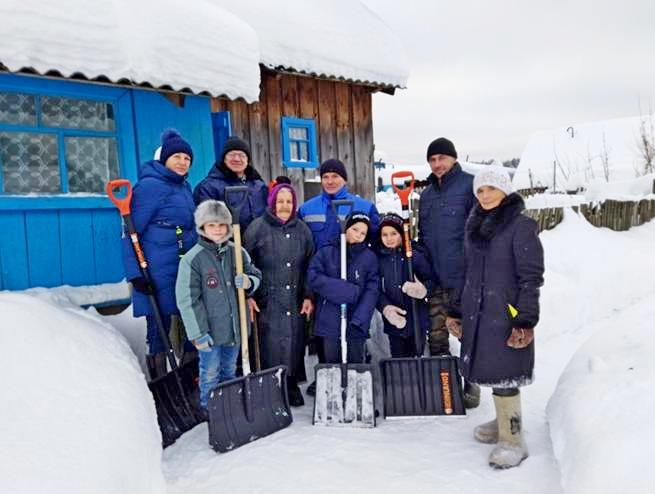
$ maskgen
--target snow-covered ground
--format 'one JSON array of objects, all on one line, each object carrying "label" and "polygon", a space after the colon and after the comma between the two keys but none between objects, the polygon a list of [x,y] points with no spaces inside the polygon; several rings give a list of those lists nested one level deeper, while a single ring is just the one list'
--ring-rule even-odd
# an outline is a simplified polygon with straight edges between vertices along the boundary
[{"label": "snow-covered ground", "polygon": [[[372,492],[463,493],[559,493],[648,492],[655,483],[655,471],[646,464],[655,438],[655,427],[649,418],[654,404],[655,367],[652,357],[655,345],[651,329],[655,308],[655,255],[655,221],[624,233],[594,228],[568,209],[563,222],[555,229],[541,234],[546,254],[546,283],[542,293],[542,318],[537,328],[536,383],[523,389],[524,421],[530,456],[519,468],[495,472],[486,465],[491,446],[475,443],[471,429],[494,415],[489,390],[484,390],[482,404],[463,418],[380,421],[374,430],[333,429],[311,426],[311,398],[305,407],[294,410],[294,423],[287,429],[226,454],[216,454],[207,445],[207,425],[200,425],[163,452],[161,464],[153,447],[154,409],[134,358],[119,333],[134,341],[143,337],[143,325],[125,313],[109,318],[68,306],[58,307],[41,295],[0,293],[3,321],[11,330],[2,333],[7,351],[0,364],[1,375],[21,377],[3,380],[3,405],[0,409],[0,492],[58,492],[64,483],[69,493],[96,492],[239,493]],[[110,490],[120,482],[129,487]],[[116,450],[123,451],[123,457],[115,459]]]}]

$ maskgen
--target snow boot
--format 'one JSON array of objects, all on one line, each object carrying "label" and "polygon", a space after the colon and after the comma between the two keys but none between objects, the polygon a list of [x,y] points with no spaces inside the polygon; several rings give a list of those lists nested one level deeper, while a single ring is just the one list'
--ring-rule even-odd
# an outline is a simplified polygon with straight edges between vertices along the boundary
[{"label": "snow boot", "polygon": [[489,463],[493,468],[500,469],[512,468],[518,466],[524,459],[528,457],[528,452],[522,436],[522,422],[520,394],[512,396],[501,396],[494,394],[493,397],[496,410],[498,429],[498,444],[492,451],[489,457]]},{"label": "snow boot", "polygon": [[495,419],[488,422],[475,427],[474,432],[474,438],[479,442],[487,444],[494,444],[498,442],[498,424],[496,419]]},{"label": "snow boot", "polygon": [[480,397],[481,391],[479,385],[465,381],[463,396],[464,405],[466,409],[472,409],[478,407],[480,403]]},{"label": "snow boot", "polygon": [[159,377],[163,376],[167,374],[167,354],[163,352],[155,354],[146,354],[146,365],[151,381]]}]

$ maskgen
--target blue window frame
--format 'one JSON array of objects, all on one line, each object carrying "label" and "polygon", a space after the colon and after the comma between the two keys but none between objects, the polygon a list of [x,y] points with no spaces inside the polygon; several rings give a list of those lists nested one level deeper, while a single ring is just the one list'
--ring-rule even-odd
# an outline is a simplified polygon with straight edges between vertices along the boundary
[{"label": "blue window frame", "polygon": [[48,203],[62,207],[61,199],[89,202],[89,196],[104,196],[104,186],[108,180],[132,173],[124,173],[124,161],[133,161],[132,156],[125,160],[125,146],[120,130],[131,125],[128,94],[126,89],[5,74],[0,74],[0,205],[10,203],[48,199]]},{"label": "blue window frame", "polygon": [[315,123],[313,119],[304,119],[293,117],[282,117],[281,124],[283,165],[287,167],[316,168],[319,166],[318,160]]}]

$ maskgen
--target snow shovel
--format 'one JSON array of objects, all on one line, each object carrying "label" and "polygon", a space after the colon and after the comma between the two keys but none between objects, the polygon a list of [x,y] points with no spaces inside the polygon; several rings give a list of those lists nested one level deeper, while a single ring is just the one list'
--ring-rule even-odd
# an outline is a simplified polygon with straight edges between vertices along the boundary
[{"label": "snow shovel", "polygon": [[[248,327],[245,290],[237,289],[240,327],[243,376],[220,384],[210,392],[208,404],[209,426],[209,442],[212,448],[219,452],[226,452],[287,427],[293,422],[288,399],[286,366],[278,366],[252,373],[250,367],[248,343]],[[243,274],[242,242],[239,221],[240,211],[248,196],[248,186],[235,186],[225,188],[225,202],[232,215],[236,274]],[[236,204],[230,202],[230,197],[237,193],[242,197]]]},{"label": "snow shovel", "polygon": [[[461,382],[458,369],[458,359],[452,356],[432,357],[423,357],[423,345],[424,337],[421,330],[416,299],[411,298],[412,315],[415,346],[415,357],[384,359],[380,361],[383,381],[385,417],[412,417],[446,415],[465,415]],[[402,210],[404,239],[408,269],[409,280],[414,280],[410,226],[409,198],[414,188],[414,176],[412,172],[401,172],[392,173],[391,183],[401,202]],[[396,179],[402,179],[407,185],[401,189],[396,183]]]},{"label": "snow shovel", "polygon": [[[170,368],[170,372],[148,383],[149,389],[153,395],[164,448],[172,444],[185,432],[191,429],[203,421],[202,415],[199,408],[197,383],[198,371],[198,365],[197,358],[186,362],[182,365],[178,365],[167,332],[164,326],[158,303],[154,294],[149,294],[148,299],[151,305],[160,336],[167,349],[166,355]],[[148,285],[153,285],[147,262],[131,217],[130,204],[132,189],[130,182],[124,179],[118,179],[109,182],[106,187],[106,191],[110,199],[117,207],[127,229],[139,267],[141,275]],[[121,198],[117,197],[114,193],[124,187],[126,188],[125,196]]]},{"label": "snow shovel", "polygon": [[[313,425],[338,426],[345,426],[365,428],[375,427],[374,390],[372,368],[367,364],[347,364],[347,304],[341,304],[340,317],[341,364],[319,364],[315,366],[316,382],[316,392],[314,404],[313,419]],[[340,271],[342,281],[347,279],[346,252],[345,218],[341,219],[338,214],[338,206],[349,206],[351,212],[354,202],[349,200],[334,200],[331,204],[335,215],[340,224]]]}]

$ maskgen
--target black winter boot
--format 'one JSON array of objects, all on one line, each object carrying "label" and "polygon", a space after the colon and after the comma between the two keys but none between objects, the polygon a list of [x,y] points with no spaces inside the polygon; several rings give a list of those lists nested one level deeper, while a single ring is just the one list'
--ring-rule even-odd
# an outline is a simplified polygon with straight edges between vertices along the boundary
[{"label": "black winter boot", "polygon": [[316,394],[316,381],[314,380],[308,387],[306,391],[306,395],[314,397]]},{"label": "black winter boot", "polygon": [[480,403],[480,397],[481,391],[479,385],[465,381],[463,396],[464,405],[466,409],[470,409],[478,407]]}]

